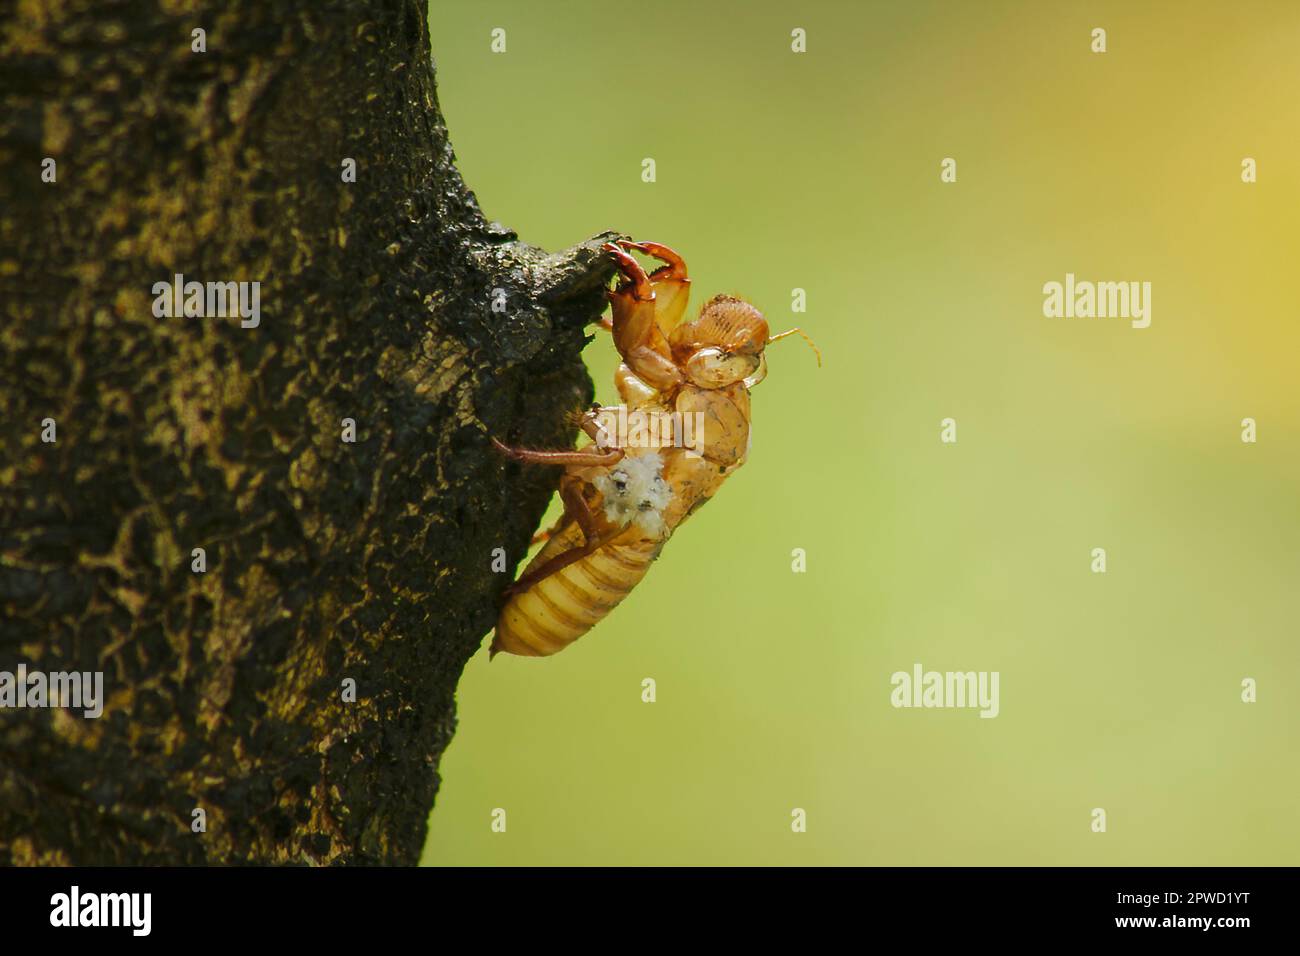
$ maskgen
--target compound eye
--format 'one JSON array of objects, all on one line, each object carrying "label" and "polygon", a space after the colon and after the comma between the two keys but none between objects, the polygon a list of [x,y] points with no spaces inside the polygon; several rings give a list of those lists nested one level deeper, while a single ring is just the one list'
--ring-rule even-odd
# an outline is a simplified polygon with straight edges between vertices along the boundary
[{"label": "compound eye", "polygon": [[759,362],[759,355],[733,355],[718,347],[708,347],[694,352],[687,361],[685,368],[687,377],[697,386],[705,388],[722,388],[741,380],[754,372]]}]

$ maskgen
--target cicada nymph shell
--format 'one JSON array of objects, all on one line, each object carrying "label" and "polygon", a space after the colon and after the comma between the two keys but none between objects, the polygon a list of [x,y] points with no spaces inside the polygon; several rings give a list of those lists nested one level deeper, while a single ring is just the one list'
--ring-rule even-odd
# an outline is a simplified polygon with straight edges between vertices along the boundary
[{"label": "cicada nymph shell", "polygon": [[[560,488],[566,512],[542,549],[508,591],[491,651],[543,657],[561,651],[602,619],[640,582],[674,530],[714,493],[747,456],[750,445],[749,387],[764,378],[763,354],[767,344],[799,330],[770,337],[768,324],[759,309],[737,297],[720,295],[707,302],[693,321],[681,321],[690,287],[684,263],[676,253],[660,244],[623,241],[605,246],[624,278],[609,295],[614,311],[608,327],[623,361],[614,380],[624,404],[585,412],[583,426],[593,441],[586,448],[562,453],[501,448],[518,461],[565,466]],[[629,249],[657,258],[667,263],[648,277]],[[687,416],[694,427],[660,428],[663,421],[684,422]]]}]

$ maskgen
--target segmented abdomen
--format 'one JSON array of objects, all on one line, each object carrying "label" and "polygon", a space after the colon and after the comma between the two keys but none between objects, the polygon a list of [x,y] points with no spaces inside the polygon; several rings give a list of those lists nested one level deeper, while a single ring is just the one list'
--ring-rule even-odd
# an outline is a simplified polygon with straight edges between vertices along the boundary
[{"label": "segmented abdomen", "polygon": [[501,651],[526,656],[546,656],[562,650],[601,620],[643,579],[663,543],[641,537],[624,543],[614,542],[535,583],[527,590],[513,596],[501,612],[491,650],[493,654]]}]

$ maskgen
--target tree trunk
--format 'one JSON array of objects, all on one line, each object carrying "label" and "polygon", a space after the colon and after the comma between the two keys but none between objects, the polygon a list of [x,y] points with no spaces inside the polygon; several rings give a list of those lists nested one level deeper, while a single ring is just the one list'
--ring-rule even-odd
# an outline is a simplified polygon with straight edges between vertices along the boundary
[{"label": "tree trunk", "polygon": [[[593,398],[580,353],[611,271],[597,237],[550,257],[485,219],[459,177],[436,100],[426,10],[417,0],[294,3],[269,1],[79,3],[20,3],[0,17],[0,673],[103,672],[103,716],[68,707],[0,710],[0,860],[16,863],[416,863],[438,784],[438,762],[454,731],[454,691],[463,666],[490,630],[507,573],[492,573],[493,549],[503,548],[513,570],[550,497],[555,475],[505,463],[488,439],[563,448],[575,435],[567,414]],[[260,282],[259,323],[202,293],[205,316],[164,313],[176,274],[186,283]]]}]

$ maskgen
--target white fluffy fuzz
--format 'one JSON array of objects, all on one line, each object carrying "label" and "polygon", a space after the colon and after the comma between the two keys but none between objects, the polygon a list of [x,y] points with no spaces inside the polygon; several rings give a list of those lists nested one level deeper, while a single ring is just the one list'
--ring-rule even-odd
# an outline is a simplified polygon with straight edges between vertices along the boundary
[{"label": "white fluffy fuzz", "polygon": [[662,476],[663,460],[659,452],[651,451],[637,456],[627,456],[607,471],[594,477],[593,484],[602,495],[605,516],[613,524],[624,526],[634,523],[650,537],[660,537],[665,530],[662,512],[671,497],[671,488]]}]

